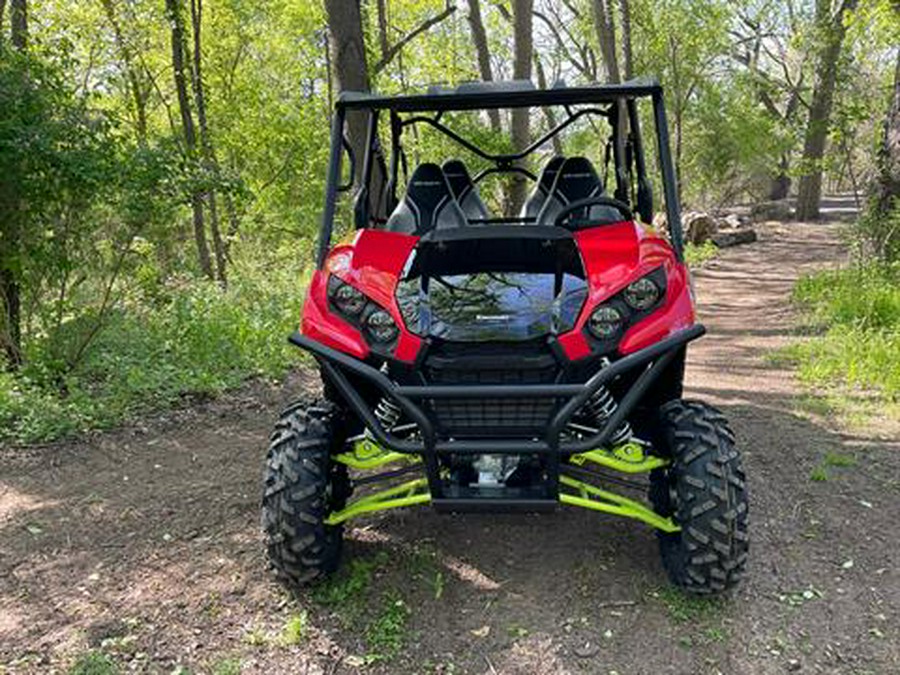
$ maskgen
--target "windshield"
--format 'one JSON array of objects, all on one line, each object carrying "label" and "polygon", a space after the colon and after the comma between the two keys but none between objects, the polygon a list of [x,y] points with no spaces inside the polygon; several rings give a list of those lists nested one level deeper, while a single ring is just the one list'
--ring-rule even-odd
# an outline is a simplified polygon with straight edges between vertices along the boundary
[{"label": "windshield", "polygon": [[570,274],[507,272],[485,272],[467,273],[431,277],[423,284],[421,279],[405,280],[398,285],[397,297],[406,326],[416,334],[453,341],[496,341],[525,340],[572,330],[587,294],[585,280]]}]

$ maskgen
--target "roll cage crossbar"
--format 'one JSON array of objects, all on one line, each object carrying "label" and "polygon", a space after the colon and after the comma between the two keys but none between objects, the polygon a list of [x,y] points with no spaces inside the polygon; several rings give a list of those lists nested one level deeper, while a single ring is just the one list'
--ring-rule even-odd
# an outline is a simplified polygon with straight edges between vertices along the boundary
[{"label": "roll cage crossbar", "polygon": [[[473,179],[477,183],[493,173],[519,173],[535,181],[534,174],[516,163],[544,145],[580,118],[591,115],[606,117],[612,129],[611,145],[616,179],[615,198],[630,205],[634,200],[637,212],[645,222],[652,220],[652,187],[648,178],[637,104],[638,99],[651,98],[669,236],[676,256],[683,261],[683,238],[675,171],[670,149],[662,86],[654,80],[640,79],[618,84],[537,89],[528,81],[464,84],[452,90],[435,89],[426,94],[387,96],[358,92],[343,92],[336,102],[332,123],[330,158],[326,181],[326,195],[316,263],[321,268],[330,248],[338,193],[351,187],[340,183],[342,154],[347,153],[352,169],[358,160],[344,134],[348,114],[367,115],[366,135],[360,183],[354,203],[356,227],[365,227],[371,222],[380,222],[397,203],[396,190],[400,166],[407,164],[401,143],[403,128],[417,124],[428,125],[494,166],[479,171]],[[562,107],[566,112],[565,119],[521,151],[515,153],[491,154],[442,123],[444,112],[520,108],[524,107]],[[390,157],[386,168],[378,133],[379,113],[384,110],[390,114]],[[377,194],[369,193],[376,164],[386,187]],[[382,213],[370,219],[372,196]],[[632,167],[636,178],[632,186],[630,179]],[[629,128],[627,139],[624,131],[625,118]],[[590,107],[575,110],[578,105]]]},{"label": "roll cage crossbar", "polygon": [[432,126],[451,139],[480,157],[501,166],[507,166],[518,160],[522,159],[541,147],[562,131],[580,118],[592,114],[610,118],[610,111],[597,108],[587,108],[576,111],[567,111],[567,119],[557,125],[518,153],[502,154],[492,154],[488,153],[440,122],[442,111],[432,118],[424,115],[420,115],[399,121],[403,128],[419,123],[423,123]]}]

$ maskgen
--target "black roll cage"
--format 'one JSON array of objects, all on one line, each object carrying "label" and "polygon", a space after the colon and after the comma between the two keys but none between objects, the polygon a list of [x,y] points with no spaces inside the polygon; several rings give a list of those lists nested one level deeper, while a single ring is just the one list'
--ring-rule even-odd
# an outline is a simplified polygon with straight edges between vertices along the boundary
[{"label": "black roll cage", "polygon": [[[364,227],[370,222],[371,202],[369,187],[376,162],[386,183],[385,193],[376,197],[387,199],[385,212],[389,212],[397,203],[396,188],[401,163],[406,161],[400,141],[404,128],[417,124],[428,125],[480,157],[495,164],[472,177],[476,183],[493,173],[520,173],[535,181],[535,175],[515,163],[548,142],[581,117],[592,115],[607,118],[612,130],[611,144],[616,180],[615,198],[630,205],[632,201],[629,171],[632,164],[636,175],[636,211],[646,221],[652,220],[652,188],[647,173],[637,105],[638,98],[652,99],[659,163],[661,171],[669,237],[677,258],[683,260],[683,237],[675,171],[671,154],[662,85],[651,79],[637,79],[622,84],[596,85],[536,89],[530,81],[462,84],[454,90],[432,89],[427,94],[388,96],[359,92],[343,92],[335,103],[323,214],[317,253],[317,266],[321,268],[330,249],[338,192],[349,190],[353,185],[340,185],[342,155],[346,150],[351,166],[351,177],[357,160],[345,134],[348,113],[368,115],[361,184],[354,201],[354,214],[357,227]],[[441,118],[446,111],[562,106],[567,117],[519,153],[490,154],[442,123]],[[387,168],[378,138],[379,112],[387,110],[390,117],[390,154]],[[620,123],[623,113],[627,115],[629,131],[626,138]],[[520,219],[498,218],[488,222],[508,222]],[[577,104],[591,107],[574,109]]]}]

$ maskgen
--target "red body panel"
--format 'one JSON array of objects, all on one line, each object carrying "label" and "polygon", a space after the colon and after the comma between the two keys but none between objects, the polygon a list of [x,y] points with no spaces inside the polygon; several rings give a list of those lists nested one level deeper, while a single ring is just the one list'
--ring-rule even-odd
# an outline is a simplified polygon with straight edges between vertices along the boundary
[{"label": "red body panel", "polygon": [[[694,323],[694,311],[687,267],[677,261],[668,243],[651,231],[633,222],[620,223],[582,230],[574,235],[580,251],[588,282],[589,294],[574,329],[558,337],[558,342],[569,359],[576,360],[589,356],[591,349],[582,329],[596,306],[634,281],[661,266],[665,268],[667,279],[666,295],[661,306],[650,315],[628,329],[619,344],[619,352],[623,355],[634,352]],[[324,344],[361,359],[369,357],[370,349],[357,329],[329,311],[327,297],[327,281],[331,273],[355,286],[391,313],[401,332],[392,357],[403,362],[413,362],[423,344],[422,339],[406,330],[395,297],[395,292],[406,262],[418,241],[418,237],[377,230],[361,230],[352,243],[337,245],[330,253],[322,270],[317,270],[313,276],[302,315],[301,330],[303,334]]]},{"label": "red body panel", "polygon": [[314,273],[301,319],[301,333],[324,344],[362,359],[368,357],[370,350],[362,335],[355,327],[329,312],[327,296],[327,278],[333,274],[365,292],[367,296],[389,311],[401,332],[393,354],[397,360],[413,362],[422,344],[422,339],[406,330],[395,297],[395,292],[406,261],[418,241],[418,237],[379,230],[359,230],[353,243],[335,246],[329,254],[323,269]]}]

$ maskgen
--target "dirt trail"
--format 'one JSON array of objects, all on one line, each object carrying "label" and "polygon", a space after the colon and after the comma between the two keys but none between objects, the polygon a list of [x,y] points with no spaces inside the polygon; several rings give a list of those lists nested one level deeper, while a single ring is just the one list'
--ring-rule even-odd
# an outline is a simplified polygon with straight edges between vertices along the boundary
[{"label": "dirt trail", "polygon": [[[900,533],[900,457],[896,445],[838,433],[797,413],[799,390],[790,373],[771,365],[766,356],[790,339],[794,321],[787,302],[792,283],[801,272],[842,258],[833,227],[793,225],[764,231],[760,243],[726,251],[696,277],[701,316],[711,332],[690,351],[689,395],[713,401],[728,413],[744,451],[751,484],[752,567],[748,578],[733,599],[717,603],[688,602],[666,586],[653,532],[638,523],[575,510],[540,516],[439,516],[426,509],[394,513],[362,522],[349,533],[348,552],[357,562],[349,583],[335,584],[329,597],[308,595],[294,600],[272,583],[265,571],[258,530],[258,492],[263,442],[278,409],[298,394],[309,396],[314,384],[309,376],[295,377],[284,387],[252,386],[233,396],[83,442],[40,449],[0,451],[0,672],[63,672],[76,654],[101,647],[128,671],[169,673],[182,664],[192,672],[247,673],[352,673],[365,655],[392,653],[395,637],[404,645],[392,659],[365,666],[365,673],[712,673],[761,675],[788,672],[879,674],[900,672],[900,567],[896,558]],[[856,461],[853,467],[831,468],[828,482],[812,482],[809,475],[828,453]],[[303,609],[309,610],[306,636],[293,646],[281,629]]]}]

